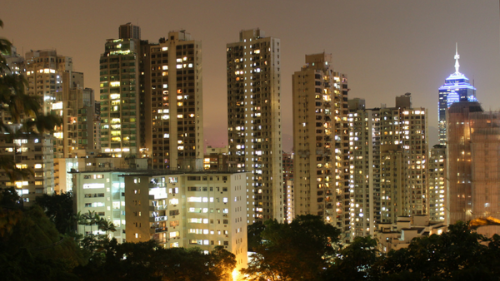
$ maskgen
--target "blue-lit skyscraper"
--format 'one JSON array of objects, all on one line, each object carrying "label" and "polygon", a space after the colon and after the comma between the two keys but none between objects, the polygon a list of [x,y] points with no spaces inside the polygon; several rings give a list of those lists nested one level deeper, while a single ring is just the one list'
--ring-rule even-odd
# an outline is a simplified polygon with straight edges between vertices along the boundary
[{"label": "blue-lit skyscraper", "polygon": [[441,145],[446,145],[447,136],[446,125],[446,111],[453,103],[461,101],[476,101],[476,89],[469,83],[469,79],[463,74],[458,71],[460,66],[458,61],[460,57],[457,50],[455,57],[455,67],[456,71],[447,78],[444,85],[439,88],[439,100],[438,104],[439,110],[438,114],[439,130],[439,140]]}]

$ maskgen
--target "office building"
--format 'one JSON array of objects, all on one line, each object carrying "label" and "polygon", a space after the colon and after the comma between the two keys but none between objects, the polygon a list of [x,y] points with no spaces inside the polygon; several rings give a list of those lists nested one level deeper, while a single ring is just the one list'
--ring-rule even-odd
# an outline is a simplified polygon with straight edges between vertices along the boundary
[{"label": "office building", "polygon": [[125,25],[127,27],[120,26],[120,39],[110,39],[106,40],[104,53],[100,57],[100,107],[101,129],[101,148],[103,152],[112,153],[117,157],[138,157],[140,152],[139,99],[140,94],[139,75],[140,38],[136,38],[140,33],[140,31],[131,38],[129,32],[122,32],[122,29],[136,29],[132,26]]},{"label": "office building", "polygon": [[476,90],[474,86],[469,84],[469,79],[463,74],[459,72],[459,59],[460,57],[457,49],[455,57],[455,73],[452,74],[445,80],[445,84],[439,88],[438,114],[439,138],[440,145],[446,145],[446,137],[447,133],[446,130],[447,126],[446,115],[446,110],[454,103],[460,101],[476,101]]},{"label": "office building", "polygon": [[334,71],[331,65],[331,54],[320,53],[322,54],[305,55],[306,65],[292,75],[293,85],[293,132],[295,154],[294,159],[294,210],[296,216],[310,214],[322,216],[326,222],[332,224],[347,233],[350,227],[350,219],[349,208],[350,204],[349,171],[349,124],[347,119],[348,115],[348,90],[347,77],[343,74]]},{"label": "office building", "polygon": [[140,40],[141,38],[141,30],[139,26],[134,25],[129,22],[129,23],[122,25],[119,28],[119,38],[122,39],[136,39]]},{"label": "office building", "polygon": [[246,186],[247,194],[248,223],[270,219],[275,219],[282,222],[284,218],[282,176],[282,147],[280,93],[280,75],[281,71],[280,56],[280,40],[272,37],[266,37],[261,29],[241,30],[239,42],[227,44],[227,86],[229,159],[231,166],[240,171],[250,172]]}]

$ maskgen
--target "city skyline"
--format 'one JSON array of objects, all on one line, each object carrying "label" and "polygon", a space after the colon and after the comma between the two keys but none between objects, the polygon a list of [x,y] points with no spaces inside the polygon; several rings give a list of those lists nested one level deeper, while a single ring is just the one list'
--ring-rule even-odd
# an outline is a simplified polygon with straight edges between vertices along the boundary
[{"label": "city skyline", "polygon": [[[118,6],[113,3],[102,3],[93,6],[89,2],[68,6],[58,5],[55,1],[25,5],[7,1],[4,11],[10,11],[0,16],[4,23],[3,36],[12,41],[22,55],[31,50],[55,49],[61,53],[73,58],[75,71],[84,73],[87,87],[97,90],[99,85],[98,58],[102,51],[102,46],[106,39],[115,38],[119,25],[131,22],[141,27],[143,37],[153,42],[167,35],[169,31],[184,29],[204,44],[204,75],[205,133],[206,145],[219,146],[226,144],[227,117],[224,103],[219,102],[226,100],[225,44],[234,41],[234,34],[245,29],[259,27],[282,41],[282,78],[283,148],[288,152],[292,146],[291,76],[295,70],[303,66],[303,55],[325,51],[333,54],[333,67],[349,76],[350,97],[365,98],[368,107],[378,107],[381,103],[392,104],[394,96],[412,92],[415,106],[429,108],[429,145],[437,143],[437,89],[454,69],[455,42],[459,45],[461,70],[478,90],[476,94],[487,110],[499,108],[493,94],[496,87],[495,78],[499,75],[498,2],[444,1],[440,2],[424,1],[405,3],[390,1],[335,3],[319,1],[304,3],[290,3],[284,11],[282,1],[267,3],[264,10],[257,2],[251,6],[240,3],[227,2],[207,3],[192,1],[193,5],[173,3],[169,5],[152,2],[145,4],[143,9],[129,9],[127,5]],[[26,19],[37,19],[40,12],[50,20],[33,22]],[[169,11],[179,11],[189,6],[192,13],[173,13]],[[162,11],[171,17],[160,16]],[[281,23],[287,19],[287,26]],[[298,20],[288,21],[290,17]],[[46,7],[58,7],[51,10]],[[100,20],[88,21],[95,18]]]}]

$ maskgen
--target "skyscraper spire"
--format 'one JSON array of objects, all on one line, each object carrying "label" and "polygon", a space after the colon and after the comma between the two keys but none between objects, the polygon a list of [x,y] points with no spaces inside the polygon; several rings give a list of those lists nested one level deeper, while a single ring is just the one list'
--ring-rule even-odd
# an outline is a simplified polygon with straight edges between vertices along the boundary
[{"label": "skyscraper spire", "polygon": [[459,73],[459,68],[460,66],[458,61],[460,58],[459,54],[458,53],[458,45],[456,42],[456,53],[454,57],[455,61],[456,59],[455,65],[456,73]]}]

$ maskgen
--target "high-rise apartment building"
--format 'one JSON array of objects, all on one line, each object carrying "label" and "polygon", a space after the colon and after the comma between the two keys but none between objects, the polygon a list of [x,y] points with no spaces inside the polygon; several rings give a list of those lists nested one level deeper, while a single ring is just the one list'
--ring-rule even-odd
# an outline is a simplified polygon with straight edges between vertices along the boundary
[{"label": "high-rise apartment building", "polygon": [[63,87],[71,87],[72,83],[75,82],[76,84],[83,85],[83,74],[76,77],[76,81],[63,81],[63,73],[67,72],[71,73],[73,69],[72,57],[58,55],[55,50],[40,50],[27,52],[25,56],[25,63],[28,86],[27,91],[28,95],[40,97],[43,103],[41,111],[45,114],[49,114],[52,109],[52,104],[57,101],[62,99]]},{"label": "high-rise apartment building", "polygon": [[350,101],[350,108],[351,112],[349,118],[351,130],[350,134],[351,158],[351,232],[353,236],[373,235],[377,223],[395,223],[398,216],[411,216],[428,214],[427,176],[427,111],[423,108],[413,108],[411,102],[411,93],[396,97],[396,106],[391,108],[386,107],[369,109],[365,109],[363,100],[355,99]]},{"label": "high-rise apartment building", "polygon": [[380,130],[381,146],[380,150],[381,186],[381,221],[395,223],[397,216],[428,215],[427,173],[428,157],[428,142],[427,109],[412,107],[411,102],[411,94],[407,93],[396,101],[396,107],[392,108],[380,109]]},{"label": "high-rise apartment building", "polygon": [[349,138],[348,107],[348,92],[347,77],[343,74],[334,71],[331,65],[331,54],[320,54],[306,55],[306,65],[299,71],[293,74],[293,132],[295,154],[294,159],[294,207],[295,215],[303,215],[310,214],[323,216],[325,221],[339,227],[345,234],[350,230],[350,216],[349,209],[350,205]]},{"label": "high-rise apartment building", "polygon": [[62,124],[56,128],[53,135],[54,153],[54,158],[71,158],[77,156],[78,152],[82,154],[89,150],[99,149],[100,145],[99,134],[99,116],[96,110],[95,101],[93,90],[84,87],[84,73],[73,71],[73,65],[72,58],[65,56],[58,55],[55,50],[27,51],[25,63],[26,71],[25,73],[28,81],[27,94],[34,96],[39,96],[42,100],[42,108],[44,114],[52,113],[61,117]]},{"label": "high-rise apartment building", "polygon": [[161,38],[159,44],[149,44],[145,54],[145,86],[146,90],[145,99],[145,145],[151,153],[153,168],[164,169],[189,169],[193,168],[202,169],[202,160],[204,156],[203,119],[202,72],[202,49],[201,42],[193,40],[190,34],[183,31],[169,32],[168,38]]},{"label": "high-rise apartment building", "polygon": [[116,157],[138,156],[140,152],[139,110],[140,104],[139,100],[140,93],[139,76],[140,38],[138,38],[140,31],[131,33],[126,31],[135,30],[134,26],[126,25],[120,27],[120,39],[108,39],[105,44],[105,50],[100,59],[100,100],[101,122],[101,147],[104,152],[113,153]]},{"label": "high-rise apartment building", "polygon": [[118,157],[152,157],[152,169],[202,169],[204,142],[203,132],[202,64],[201,42],[193,40],[190,34],[182,30],[169,33],[167,38],[160,38],[159,43],[150,43],[140,38],[140,27],[128,23],[119,27],[119,39],[110,39],[106,41],[105,52],[100,58],[101,137],[102,152],[111,153]]},{"label": "high-rise apartment building", "polygon": [[350,157],[351,203],[350,207],[351,219],[351,237],[373,235],[376,228],[376,222],[381,222],[380,181],[381,183],[380,162],[380,108],[366,109],[364,100],[356,98],[349,100],[349,114],[350,130],[349,134],[350,148]]},{"label": "high-rise apartment building", "polygon": [[286,222],[291,223],[294,218],[294,205],[293,196],[294,198],[293,189],[293,162],[294,154],[293,152],[289,153],[284,152],[282,153],[283,165],[283,197],[284,217]]},{"label": "high-rise apartment building", "polygon": [[452,104],[448,111],[447,120],[448,131],[447,159],[447,171],[448,189],[447,206],[449,210],[449,215],[447,223],[453,224],[460,220],[464,222],[475,218],[492,216],[500,219],[500,156],[500,112],[484,112],[479,103],[465,101]]},{"label": "high-rise apartment building", "polygon": [[0,156],[3,159],[11,159],[17,168],[24,172],[24,176],[22,176],[11,169],[7,168],[0,173],[0,189],[3,188],[15,187],[25,206],[29,207],[34,204],[35,197],[45,194],[54,194],[54,165],[52,149],[52,141],[50,136],[38,136],[27,134],[21,134],[13,138],[8,134],[0,134]]},{"label": "high-rise apartment building", "polygon": [[[5,63],[8,68],[9,69],[5,69],[0,72],[0,77],[3,75],[14,74],[21,75],[26,73],[24,57],[17,53],[17,47],[11,46],[10,54],[2,54],[3,58],[5,59]],[[12,120],[12,117],[7,111],[3,110],[0,113],[0,120],[5,124],[12,125],[15,120]]]},{"label": "high-rise apartment building", "polygon": [[247,183],[247,214],[249,224],[259,220],[275,219],[281,222],[283,218],[282,155],[281,113],[280,104],[280,75],[281,71],[280,56],[280,40],[272,37],[265,37],[264,32],[258,29],[240,31],[240,41],[227,44],[227,79],[229,160],[232,166],[238,170],[250,172]]},{"label": "high-rise apartment building", "polygon": [[446,146],[437,144],[431,148],[428,166],[429,168],[429,175],[428,182],[429,188],[428,192],[429,200],[429,213],[431,221],[445,221],[445,217],[448,213],[447,196],[447,183],[446,176],[447,178],[446,163]]},{"label": "high-rise apartment building", "polygon": [[63,81],[69,81],[69,83],[63,83],[64,85],[61,97],[52,103],[52,112],[62,118],[62,124],[54,131],[54,158],[73,158],[79,156],[84,156],[91,151],[96,152],[100,149],[100,118],[93,90],[88,88],[83,88],[83,73],[77,72],[66,72],[62,74],[63,76]]},{"label": "high-rise apartment building", "polygon": [[439,88],[439,99],[438,104],[439,110],[438,114],[439,138],[440,145],[446,145],[446,137],[447,133],[446,130],[447,126],[446,115],[446,110],[454,103],[460,101],[476,101],[476,90],[474,86],[469,84],[469,79],[463,74],[458,71],[460,66],[458,61],[460,57],[457,50],[455,57],[455,73],[451,74],[445,81],[445,84]]}]

